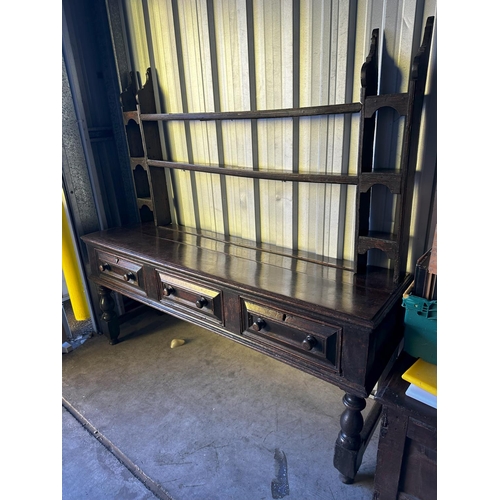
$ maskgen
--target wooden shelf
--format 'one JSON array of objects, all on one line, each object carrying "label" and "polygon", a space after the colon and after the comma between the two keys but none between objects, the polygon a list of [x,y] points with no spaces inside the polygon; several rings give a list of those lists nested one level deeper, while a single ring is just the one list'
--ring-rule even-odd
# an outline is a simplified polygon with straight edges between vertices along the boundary
[{"label": "wooden shelf", "polygon": [[397,235],[393,234],[371,231],[366,236],[360,235],[358,241],[358,253],[363,254],[372,249],[377,249],[381,250],[387,254],[388,258],[393,259],[397,259],[398,239]]},{"label": "wooden shelf", "polygon": [[386,186],[390,190],[392,194],[401,194],[401,185],[402,175],[400,172],[396,172],[392,170],[378,170],[371,172],[362,172],[359,177],[359,187],[361,192],[364,193],[374,185],[378,184]]},{"label": "wooden shelf", "polygon": [[141,121],[189,121],[198,120],[202,121],[219,120],[268,119],[317,116],[322,115],[356,113],[360,112],[362,107],[361,103],[347,103],[330,105],[295,108],[265,110],[245,111],[215,112],[164,113],[148,113],[140,114]]},{"label": "wooden shelf", "polygon": [[408,106],[410,101],[410,97],[409,93],[398,93],[396,94],[391,94],[370,96],[365,99],[364,106],[365,118],[371,117],[375,111],[384,107],[390,107],[396,110],[401,117],[408,113]]},{"label": "wooden shelf", "polygon": [[254,170],[247,168],[225,165],[221,166],[213,165],[205,165],[159,160],[148,160],[147,165],[154,167],[160,167],[172,169],[185,170],[224,175],[241,177],[254,178],[265,180],[292,181],[303,182],[343,184],[357,185],[359,181],[357,175],[334,174],[314,173],[297,173],[278,170]]},{"label": "wooden shelf", "polygon": [[[166,183],[169,179],[168,169],[283,182],[347,185],[356,187],[356,204],[354,246],[355,263],[351,270],[355,273],[368,267],[368,252],[374,248],[383,251],[393,263],[395,282],[404,279],[408,249],[408,240],[419,129],[423,99],[425,72],[428,62],[433,23],[430,17],[426,27],[421,47],[413,63],[407,92],[378,95],[379,31],[373,31],[369,54],[361,70],[361,87],[360,102],[297,108],[243,111],[209,112],[157,113],[150,68],[147,72],[146,83],[137,91],[132,83],[122,94],[123,118],[133,152],[144,150],[143,157],[130,159],[132,168],[139,164],[147,170],[151,191],[151,202],[155,223],[164,226],[171,222]],[[263,120],[345,114],[360,113],[359,151],[357,172],[353,174],[316,173],[270,169],[263,170],[258,164],[249,168],[233,165],[170,161],[164,158],[161,147],[158,123],[172,121]],[[376,169],[373,163],[377,111],[385,107],[390,107],[406,118],[401,145],[401,159],[397,170]],[[371,200],[371,188],[376,185],[385,186],[397,199],[398,214],[394,235],[367,233],[370,226]],[[253,243],[254,248],[259,245],[258,241]],[[340,264],[341,269],[346,269],[345,264]]]}]

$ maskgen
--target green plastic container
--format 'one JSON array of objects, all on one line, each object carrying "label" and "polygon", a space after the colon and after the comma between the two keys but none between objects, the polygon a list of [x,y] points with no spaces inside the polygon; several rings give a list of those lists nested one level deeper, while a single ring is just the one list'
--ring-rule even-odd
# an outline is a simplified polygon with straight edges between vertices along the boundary
[{"label": "green plastic container", "polygon": [[427,300],[423,298],[411,295],[403,297],[403,307],[406,308],[404,322],[404,350],[413,356],[433,364],[437,364],[437,300]]}]

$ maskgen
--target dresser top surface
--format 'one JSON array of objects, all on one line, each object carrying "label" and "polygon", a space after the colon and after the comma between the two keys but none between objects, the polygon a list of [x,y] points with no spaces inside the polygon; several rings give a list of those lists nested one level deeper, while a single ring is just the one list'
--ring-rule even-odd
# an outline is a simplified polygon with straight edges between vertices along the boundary
[{"label": "dresser top surface", "polygon": [[375,326],[385,313],[402,295],[411,277],[407,276],[398,283],[393,283],[393,273],[385,269],[368,267],[366,273],[358,274],[317,263],[260,249],[250,248],[166,227],[156,227],[153,223],[129,227],[118,227],[86,235],[81,238],[88,244],[124,254],[132,258],[158,267],[174,269],[194,278],[200,278],[245,292],[258,293],[267,298],[293,303],[321,314],[328,313],[347,320],[355,319],[371,327]]}]

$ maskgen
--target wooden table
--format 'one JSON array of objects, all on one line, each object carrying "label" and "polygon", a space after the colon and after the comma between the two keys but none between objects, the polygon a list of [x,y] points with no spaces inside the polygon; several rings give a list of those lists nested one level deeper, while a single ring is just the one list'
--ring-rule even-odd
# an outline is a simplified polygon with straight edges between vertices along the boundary
[{"label": "wooden table", "polygon": [[267,251],[250,249],[231,243],[223,244],[209,238],[169,228],[158,227],[151,223],[128,228],[116,228],[83,236],[88,249],[91,272],[89,278],[98,285],[103,320],[107,322],[110,344],[119,342],[119,325],[111,290],[152,307],[205,328],[281,361],[342,388],[346,393],[343,399],[346,409],[341,417],[341,428],[336,445],[334,463],[345,482],[352,482],[360,465],[363,453],[380,415],[380,406],[376,405],[366,419],[362,415],[368,396],[392,359],[401,341],[404,315],[401,298],[411,279],[409,274],[398,283],[394,283],[392,271],[368,266],[365,274],[357,275],[311,262],[303,262],[293,257],[285,258]]},{"label": "wooden table", "polygon": [[373,500],[433,500],[437,498],[437,410],[405,395],[405,391],[410,384],[400,377],[417,359],[403,352],[386,380],[380,385],[375,398],[382,406],[381,426],[378,450]]}]

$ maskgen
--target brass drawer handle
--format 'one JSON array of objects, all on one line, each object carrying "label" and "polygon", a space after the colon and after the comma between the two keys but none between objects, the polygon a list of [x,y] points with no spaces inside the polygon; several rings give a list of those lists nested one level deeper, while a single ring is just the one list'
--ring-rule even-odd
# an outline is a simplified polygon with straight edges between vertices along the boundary
[{"label": "brass drawer handle", "polygon": [[265,321],[261,318],[257,318],[255,322],[252,324],[252,328],[256,331],[259,331],[265,327],[266,325]]},{"label": "brass drawer handle", "polygon": [[170,295],[175,293],[175,290],[171,285],[163,284],[163,294],[166,296],[170,296]]},{"label": "brass drawer handle", "polygon": [[102,272],[109,271],[111,270],[111,266],[107,263],[103,263],[99,265],[99,270]]},{"label": "brass drawer handle", "polygon": [[307,336],[302,342],[302,347],[306,350],[310,351],[317,343],[317,340],[311,335],[307,335]]},{"label": "brass drawer handle", "polygon": [[128,282],[129,281],[136,281],[136,277],[135,276],[132,272],[129,272],[123,275],[123,279]]},{"label": "brass drawer handle", "polygon": [[202,296],[196,300],[196,307],[201,309],[202,308],[208,304],[208,302],[206,298]]}]

